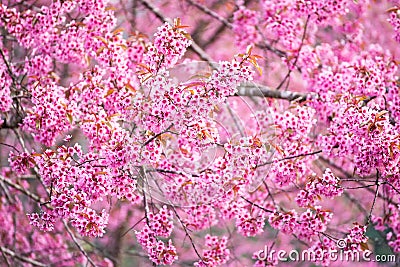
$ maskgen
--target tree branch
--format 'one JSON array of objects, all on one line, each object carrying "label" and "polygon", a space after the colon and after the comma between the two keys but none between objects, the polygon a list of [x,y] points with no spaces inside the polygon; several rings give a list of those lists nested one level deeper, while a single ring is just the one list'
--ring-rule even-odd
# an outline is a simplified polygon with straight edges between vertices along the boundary
[{"label": "tree branch", "polygon": [[174,124],[173,123],[169,126],[163,131],[153,136],[149,139],[143,144],[142,143],[142,147],[144,147],[150,143],[155,139],[165,133],[169,132],[169,131],[173,126]]},{"label": "tree branch", "polygon": [[4,123],[0,124],[0,130],[3,129],[15,129],[19,127],[20,125],[18,124],[22,123],[22,118],[19,118],[9,123],[5,118],[3,118],[3,122]]},{"label": "tree branch", "polygon": [[227,27],[231,29],[232,27],[232,25],[224,18],[215,12],[200,4],[194,1],[190,0],[186,0],[189,4],[194,6],[205,13],[206,14],[216,19],[226,26]]},{"label": "tree branch", "polygon": [[312,95],[310,94],[306,94],[297,92],[289,91],[283,91],[272,89],[266,86],[253,84],[251,83],[244,83],[240,85],[239,84],[238,91],[236,94],[238,96],[257,96],[271,98],[288,100],[289,101],[295,101],[302,102],[306,100],[308,100],[306,99]]},{"label": "tree branch", "polygon": [[269,213],[273,213],[273,211],[265,208],[259,205],[258,204],[251,201],[242,196],[240,197],[248,203],[264,211],[265,212]]},{"label": "tree branch", "polygon": [[199,258],[202,262],[203,260],[203,259],[196,247],[193,240],[186,227],[179,215],[174,206],[170,204],[176,216],[183,228],[190,241],[193,248],[196,254]]},{"label": "tree branch", "polygon": [[75,236],[72,232],[67,223],[65,220],[62,220],[64,226],[66,230],[75,244],[81,252],[86,258],[91,265],[93,266],[97,266],[89,256],[82,246],[79,243]]},{"label": "tree branch", "polygon": [[10,256],[15,258],[23,262],[28,263],[34,266],[37,266],[45,267],[49,266],[45,264],[40,262],[23,256],[18,254],[15,252],[9,249],[2,246],[1,245],[0,249],[2,252],[2,253],[10,255]]},{"label": "tree branch", "polygon": [[0,175],[0,181],[4,182],[4,183],[13,188],[21,192],[33,200],[39,203],[42,203],[41,198],[35,194],[32,193],[26,190],[22,187],[19,185],[14,183],[10,180],[7,178]]}]

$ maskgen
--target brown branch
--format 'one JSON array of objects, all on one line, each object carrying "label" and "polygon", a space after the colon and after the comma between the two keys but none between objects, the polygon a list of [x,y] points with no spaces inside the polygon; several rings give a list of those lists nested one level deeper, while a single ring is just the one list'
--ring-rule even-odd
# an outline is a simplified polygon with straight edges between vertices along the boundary
[{"label": "brown branch", "polygon": [[172,128],[174,124],[173,123],[169,126],[163,131],[153,136],[143,144],[142,143],[142,147],[145,147],[147,145],[155,139],[165,133],[170,132],[168,131]]},{"label": "brown branch", "polygon": [[10,256],[15,258],[23,262],[28,263],[34,266],[46,267],[49,266],[45,264],[40,262],[23,256],[18,254],[15,252],[5,247],[1,246],[0,245],[0,249],[2,253],[10,255]]},{"label": "brown branch", "polygon": [[3,129],[14,129],[18,128],[20,123],[22,123],[22,118],[18,117],[15,121],[14,119],[12,122],[9,123],[4,117],[3,124],[0,125],[0,130]]},{"label": "brown branch", "polygon": [[203,260],[203,259],[197,249],[190,234],[189,233],[186,226],[184,224],[176,210],[174,206],[172,205],[171,204],[172,209],[174,212],[176,216],[183,228],[190,241],[193,248],[196,254],[199,258],[202,262]]},{"label": "brown branch", "polygon": [[118,261],[114,256],[110,255],[110,254],[107,250],[106,251],[107,247],[104,248],[100,247],[101,245],[97,243],[95,244],[84,238],[80,237],[78,237],[78,239],[84,242],[91,247],[100,253],[105,257],[110,259],[111,260],[115,263]]},{"label": "brown branch", "polygon": [[[214,20],[206,20],[206,18],[205,18],[201,20],[200,20],[196,27],[192,32],[191,35],[196,41],[196,43],[200,45],[203,49],[204,51],[210,45],[216,41],[217,41],[220,36],[225,29],[229,29],[222,23],[220,23],[219,27],[204,40],[202,40],[200,35],[201,31],[205,29],[209,26],[214,24]],[[212,3],[211,7],[207,9],[211,9],[213,10],[217,8],[223,4],[223,2],[219,1],[215,1],[217,2]],[[224,19],[228,21],[233,16],[233,12],[229,12],[231,13],[225,18]],[[198,39],[195,37],[199,36],[199,38]]]},{"label": "brown branch", "polygon": [[[27,148],[25,144],[25,142],[21,135],[21,134],[19,131],[19,129],[13,129],[13,133],[14,132],[16,136],[18,141],[23,149],[25,153],[30,154],[30,153]],[[34,173],[45,190],[48,196],[51,197],[51,193],[46,187],[43,180],[40,175],[40,172],[37,166],[34,166],[33,169]]]},{"label": "brown branch", "polygon": [[212,68],[216,69],[217,65],[199,45],[193,41],[190,47],[188,48],[190,49],[195,53],[203,60],[207,62]]},{"label": "brown branch", "polygon": [[244,131],[244,130],[241,126],[238,121],[238,116],[235,115],[230,107],[228,102],[225,103],[225,104],[228,111],[233,121],[235,126],[240,134],[240,136],[245,136]]},{"label": "brown branch", "polygon": [[173,174],[185,176],[185,175],[189,175],[193,177],[199,177],[199,175],[191,173],[186,173],[170,170],[156,168],[154,169],[146,169],[146,172],[150,173],[151,172],[157,172],[165,175],[166,174]]},{"label": "brown branch", "polygon": [[[243,84],[238,87],[238,96],[257,96],[288,100],[292,101],[296,100],[300,102],[305,101],[309,95],[300,93],[288,91],[282,91],[274,90],[265,86],[259,85],[255,86],[254,84]],[[197,43],[192,40],[192,44],[190,47],[191,50],[197,54],[200,58],[208,63],[211,67],[216,68],[216,65],[212,59]],[[162,14],[158,8],[154,6],[146,0],[140,0],[140,2],[160,20],[171,24],[171,21]],[[229,28],[232,28],[232,25],[227,21],[214,12],[196,3],[191,0],[185,0],[187,1],[208,14],[212,16],[220,21]],[[303,34],[303,40],[305,37],[305,31]]]},{"label": "brown branch", "polygon": [[242,196],[240,197],[248,203],[264,211],[269,213],[273,213],[273,211],[265,208],[249,200]]},{"label": "brown branch", "polygon": [[139,0],[143,5],[146,8],[152,13],[160,20],[164,22],[166,22],[170,24],[173,23],[170,20],[163,16],[158,8],[152,5],[152,4],[145,0]]},{"label": "brown branch", "polygon": [[26,190],[21,186],[17,184],[16,184],[7,178],[0,175],[0,181],[4,182],[4,183],[13,188],[21,192],[33,200],[39,203],[42,203],[41,198],[35,194],[32,193]]},{"label": "brown branch", "polygon": [[144,217],[138,221],[132,226],[123,233],[120,235],[120,238],[124,237],[127,233],[133,229],[141,222],[145,219],[147,218],[145,217]]},{"label": "brown branch", "polygon": [[77,247],[85,257],[92,266],[97,266],[89,256],[82,246],[79,243],[75,236],[72,232],[65,220],[62,220],[64,226],[66,230]]},{"label": "brown branch", "polygon": [[379,191],[379,188],[381,184],[379,181],[380,176],[379,171],[380,170],[376,169],[377,173],[376,174],[376,182],[375,180],[376,190],[374,196],[373,202],[368,216],[366,225],[370,224],[372,219],[372,213],[375,206]]},{"label": "brown branch", "polygon": [[21,152],[14,146],[4,143],[0,142],[0,146],[1,145],[11,148],[15,150],[19,153]]},{"label": "brown branch", "polygon": [[6,264],[7,264],[7,267],[11,267],[11,265],[7,257],[6,256],[6,255],[3,250],[0,249],[2,255],[4,259]]},{"label": "brown branch", "polygon": [[291,101],[295,101],[302,102],[306,100],[307,100],[307,98],[313,96],[310,94],[306,94],[297,92],[289,91],[283,91],[272,89],[266,86],[249,83],[244,83],[240,85],[239,84],[238,90],[236,94],[238,96],[257,96],[270,98],[281,99]]},{"label": "brown branch", "polygon": [[5,55],[2,49],[0,49],[0,54],[3,60],[6,65],[7,69],[7,71],[14,82],[15,82],[15,78],[16,79],[13,73],[12,74],[12,69],[10,64],[7,60]]},{"label": "brown branch", "polygon": [[194,6],[206,14],[216,19],[227,27],[231,29],[232,28],[232,24],[230,23],[224,18],[215,12],[200,4],[194,1],[190,0],[186,0],[189,4]]}]

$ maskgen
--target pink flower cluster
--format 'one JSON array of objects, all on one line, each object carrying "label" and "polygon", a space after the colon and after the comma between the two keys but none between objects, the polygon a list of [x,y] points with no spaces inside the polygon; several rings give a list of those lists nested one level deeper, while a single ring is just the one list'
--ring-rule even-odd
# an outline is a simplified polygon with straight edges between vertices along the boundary
[{"label": "pink flower cluster", "polygon": [[331,221],[333,215],[330,211],[323,210],[321,206],[316,206],[311,208],[299,215],[293,210],[288,212],[284,212],[276,211],[269,217],[269,222],[273,228],[278,229],[287,234],[296,234],[301,239],[310,241],[314,237],[320,233],[325,232],[327,228],[327,224]]},{"label": "pink flower cluster", "polygon": [[226,263],[230,257],[230,251],[227,247],[227,237],[223,236],[222,238],[218,238],[218,236],[212,236],[207,234],[205,237],[205,246],[208,248],[203,251],[202,260],[194,264],[194,266],[198,267],[215,266],[219,266]]},{"label": "pink flower cluster", "polygon": [[213,104],[220,103],[226,100],[226,97],[234,95],[237,91],[237,87],[241,82],[251,81],[254,72],[249,65],[245,60],[234,60],[230,62],[226,61],[220,61],[218,69],[213,71],[213,72],[209,79],[207,80],[205,88],[207,93],[210,98]]},{"label": "pink flower cluster", "polygon": [[[0,110],[1,112],[5,112],[9,111],[10,108],[12,103],[11,92],[12,79],[9,74],[8,71],[7,66],[2,57],[0,57]],[[7,51],[0,46],[0,48],[5,57],[7,57]],[[0,123],[1,127],[2,123]]]},{"label": "pink flower cluster", "polygon": [[186,225],[188,229],[192,230],[193,229],[198,230],[205,229],[214,225],[217,223],[217,218],[215,208],[210,205],[200,205],[196,206],[193,206],[187,209],[187,217],[185,220],[185,225]]},{"label": "pink flower cluster", "polygon": [[330,251],[337,251],[338,249],[337,242],[326,236],[322,236],[322,237],[314,242],[314,244],[307,250],[311,253],[315,253],[315,261],[317,264],[321,264],[323,266],[330,266],[332,257],[331,256]]},{"label": "pink flower cluster", "polygon": [[31,224],[43,231],[47,232],[48,231],[53,231],[54,229],[54,223],[56,222],[56,218],[55,217],[52,213],[42,212],[39,214],[35,213],[29,214],[26,215],[29,217],[30,223]]},{"label": "pink flower cluster", "polygon": [[177,24],[172,26],[166,22],[163,26],[159,27],[154,40],[154,46],[161,55],[161,60],[160,64],[165,68],[169,68],[175,65],[179,59],[183,56],[186,51],[187,47],[191,46],[191,41],[186,31],[182,30],[183,25]]},{"label": "pink flower cluster", "polygon": [[340,185],[340,181],[339,178],[335,177],[331,170],[327,168],[322,176],[322,177],[313,176],[309,177],[309,179],[304,189],[300,191],[296,198],[296,201],[299,206],[302,207],[314,206],[317,201],[323,196],[330,198],[333,198],[342,194],[344,190]]},{"label": "pink flower cluster", "polygon": [[259,215],[253,216],[248,213],[239,213],[236,217],[236,226],[239,232],[245,236],[255,236],[263,232],[264,224],[265,226],[265,216],[263,215]]},{"label": "pink flower cluster", "polygon": [[398,205],[389,204],[387,208],[388,210],[386,216],[382,217],[377,216],[373,216],[372,220],[374,224],[375,229],[379,231],[388,231],[385,237],[389,244],[393,249],[396,253],[400,252],[400,214]]},{"label": "pink flower cluster", "polygon": [[35,163],[35,161],[33,157],[29,154],[25,152],[18,154],[17,154],[12,150],[11,150],[8,158],[10,165],[11,168],[15,173],[20,174],[25,174],[28,170],[30,168],[34,167]]},{"label": "pink flower cluster", "polygon": [[311,19],[315,20],[317,24],[322,23],[327,24],[331,24],[340,16],[345,14],[349,11],[348,7],[350,1],[342,0],[313,0],[309,1],[301,0],[296,0],[291,7],[295,10],[298,15],[304,15],[302,16],[310,15]]},{"label": "pink flower cluster", "polygon": [[390,12],[390,18],[388,19],[389,23],[393,26],[394,30],[394,37],[396,41],[400,43],[400,8],[398,7],[396,7],[394,11]]},{"label": "pink flower cluster", "polygon": [[308,209],[299,216],[299,224],[298,234],[299,238],[307,240],[311,240],[313,236],[325,232],[328,224],[331,220],[334,214],[329,210],[323,210],[321,206],[317,206]]},{"label": "pink flower cluster", "polygon": [[32,93],[34,105],[29,115],[24,118],[23,124],[23,128],[27,131],[32,133],[36,140],[48,146],[52,146],[55,142],[56,137],[61,133],[68,130],[70,126],[67,115],[64,88],[56,85],[56,81],[49,78],[40,79],[33,84],[31,93]]},{"label": "pink flower cluster", "polygon": [[362,102],[350,96],[342,98],[340,102],[342,106],[337,112],[329,129],[329,135],[321,136],[320,139],[322,148],[328,153],[333,153],[337,155],[353,155],[358,174],[367,175],[374,171],[378,168],[385,176],[395,173],[400,151],[394,144],[400,143],[399,137],[395,128],[390,122],[389,113],[384,110],[380,110],[379,106],[370,107],[366,106],[362,106]]},{"label": "pink flower cluster", "polygon": [[291,234],[295,232],[296,228],[298,225],[298,215],[296,211],[292,210],[287,212],[283,212],[275,211],[269,218],[269,222],[270,224],[273,228],[281,230],[283,233],[287,234]]},{"label": "pink flower cluster", "polygon": [[[170,68],[175,65],[178,61],[183,56],[186,51],[187,47],[191,46],[191,41],[189,36],[185,30],[182,29],[186,26],[180,25],[180,20],[176,20],[173,26],[166,22],[163,26],[159,27],[155,35],[154,44],[148,44],[147,51],[144,55],[143,60],[145,63],[144,67],[147,72],[143,72],[149,75],[153,75],[157,73],[161,68],[166,69]],[[148,78],[148,76],[144,76],[144,80]]]},{"label": "pink flower cluster", "polygon": [[[57,151],[47,150],[41,154],[35,154],[35,160],[44,183],[51,191],[49,192],[51,204],[54,209],[47,211],[44,219],[43,214],[31,214],[32,224],[42,224],[48,221],[53,221],[45,218],[57,218],[69,219],[74,227],[76,227],[80,234],[92,236],[103,236],[108,219],[108,214],[104,209],[98,213],[90,207],[94,203],[100,201],[106,196],[111,195],[121,198],[125,198],[135,202],[139,200],[136,191],[135,183],[127,180],[128,178],[120,174],[116,168],[112,171],[108,168],[101,165],[106,161],[100,159],[93,153],[84,154],[80,146],[77,144],[72,147],[60,146]],[[95,167],[88,163],[98,162],[99,166]],[[119,189],[115,191],[115,185],[122,185]],[[52,227],[46,227],[48,230]]]},{"label": "pink flower cluster", "polygon": [[344,240],[346,241],[346,245],[345,250],[365,250],[366,248],[366,242],[368,241],[368,237],[366,236],[366,232],[367,226],[363,225],[359,225],[358,223],[354,223],[352,228],[351,228],[349,233]]},{"label": "pink flower cluster", "polygon": [[137,240],[141,244],[142,248],[146,250],[148,254],[151,261],[156,264],[170,265],[178,259],[176,249],[172,243],[172,240],[168,240],[168,244],[166,244],[158,238],[161,237],[166,238],[170,236],[173,228],[173,224],[171,220],[172,216],[172,211],[168,210],[166,206],[163,206],[157,214],[149,213],[148,214],[146,225],[144,227],[141,231],[135,231]]},{"label": "pink flower cluster", "polygon": [[[2,247],[13,249],[16,253],[40,262],[56,262],[60,266],[70,266],[75,264],[84,262],[83,257],[68,250],[69,245],[65,241],[62,235],[55,233],[51,233],[39,231],[30,225],[26,216],[21,216],[16,225],[15,218],[23,213],[23,206],[28,203],[23,203],[17,198],[10,199],[5,196],[0,196],[0,203],[1,201],[0,210],[0,234],[1,238],[0,243]],[[53,230],[54,219],[51,215],[44,212],[42,218],[37,217],[36,213],[29,216],[37,218],[32,221],[36,226],[45,231]],[[14,265],[29,266],[26,264],[22,264],[18,259],[9,258],[7,263]],[[13,190],[9,192],[16,196],[17,191]],[[12,199],[12,203],[9,202]]]},{"label": "pink flower cluster", "polygon": [[[179,19],[161,25],[151,40],[139,32],[154,15],[167,22],[165,15],[181,13],[172,1],[164,5],[152,0],[136,1],[83,0],[26,1],[11,0],[0,6],[0,27],[2,31],[0,66],[0,125],[8,121],[0,135],[0,150],[8,159],[8,166],[0,169],[0,246],[15,251],[15,255],[2,253],[9,266],[23,265],[22,257],[57,266],[83,264],[87,255],[106,258],[108,253],[122,255],[123,246],[118,234],[112,234],[93,243],[98,248],[84,253],[61,234],[66,230],[59,221],[70,223],[79,236],[102,237],[107,232],[121,233],[133,220],[141,220],[142,228],[135,231],[137,241],[154,265],[178,265],[178,252],[186,253],[183,260],[199,256],[195,266],[227,265],[246,254],[234,243],[237,239],[263,241],[266,223],[288,238],[293,235],[315,251],[335,249],[334,237],[349,221],[347,217],[360,217],[358,213],[344,212],[333,219],[332,205],[337,211],[348,203],[336,197],[344,195],[360,206],[368,206],[363,192],[377,186],[373,211],[386,213],[372,218],[376,229],[385,232],[388,243],[396,252],[400,251],[400,218],[398,193],[400,189],[400,103],[397,47],[386,44],[394,41],[375,24],[374,18],[382,17],[386,26],[393,25],[396,41],[400,42],[398,6],[388,9],[389,1],[349,0],[289,0],[235,1],[235,10],[216,1],[185,1],[181,4],[195,34],[192,40]],[[345,239],[348,251],[366,248],[366,227],[355,223]],[[218,233],[234,226],[232,237],[206,235],[202,252],[196,242],[206,229]],[[218,65],[210,61],[189,75],[180,70],[198,64],[192,58],[220,58]],[[200,34],[213,29],[213,22],[201,17],[191,17],[193,10],[224,23],[214,36]],[[248,82],[237,90],[239,85],[253,80],[253,66],[262,74],[256,59],[268,74],[256,76],[261,88]],[[345,184],[357,179],[366,185],[344,194]],[[240,51],[248,47],[246,54],[237,54],[232,61],[229,55],[233,40]],[[274,256],[261,261],[254,257],[257,267],[278,263]],[[180,238],[190,238],[191,246],[174,247]],[[281,96],[255,97],[253,89]],[[296,99],[275,99],[294,94],[307,95]],[[253,46],[263,53],[264,58],[250,54]],[[340,181],[330,168],[347,177]],[[116,241],[121,243],[109,249],[101,248]],[[317,263],[329,265],[329,259],[325,258]],[[251,117],[244,107],[257,112]],[[174,229],[174,211],[179,222]],[[324,208],[316,206],[324,198]],[[268,90],[278,83],[279,90]],[[125,239],[127,247],[136,245]],[[159,208],[162,202],[172,206]],[[192,52],[184,55],[192,44]]]},{"label": "pink flower cluster", "polygon": [[[23,12],[19,12],[13,8],[8,8],[2,4],[0,11],[1,16],[5,18],[4,23],[10,33],[16,37],[21,45],[27,48],[35,48],[36,52],[32,55],[50,55],[61,62],[76,63],[83,65],[87,65],[87,53],[93,49],[93,40],[95,36],[99,36],[113,28],[116,19],[112,15],[112,11],[105,11],[107,1],[55,1],[49,6],[43,5],[39,11],[33,11],[29,9]],[[80,11],[87,15],[80,22],[70,19],[71,15],[79,14]]]},{"label": "pink flower cluster", "polygon": [[256,27],[258,26],[259,22],[258,17],[259,13],[248,9],[243,6],[239,6],[239,8],[233,15],[233,30],[235,34],[235,43],[240,50],[245,50],[248,45],[252,45],[258,42],[260,38],[259,34]]},{"label": "pink flower cluster", "polygon": [[[276,143],[275,150],[276,148],[276,159],[283,158],[289,156],[306,154],[314,151],[312,140],[310,136],[311,132],[317,121],[314,117],[315,115],[315,109],[303,106],[298,106],[293,110],[288,110],[283,113],[279,113],[274,111],[270,114],[263,112],[259,112],[257,113],[262,129],[274,128],[274,137],[273,144]],[[313,156],[309,156],[305,158],[296,158],[292,160],[280,161],[273,164],[270,172],[273,180],[281,186],[285,186],[301,178],[305,177],[311,172],[307,166],[309,162],[313,160]]]}]

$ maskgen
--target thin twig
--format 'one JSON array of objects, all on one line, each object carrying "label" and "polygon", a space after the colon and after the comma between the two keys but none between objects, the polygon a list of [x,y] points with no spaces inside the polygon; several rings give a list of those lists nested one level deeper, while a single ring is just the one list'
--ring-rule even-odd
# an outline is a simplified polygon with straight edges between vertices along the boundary
[{"label": "thin twig", "polygon": [[[25,142],[21,135],[19,131],[19,129],[13,129],[13,131],[15,134],[22,148],[25,153],[30,154],[25,144]],[[33,167],[34,172],[36,175],[39,181],[45,190],[48,196],[50,196],[51,195],[49,191],[46,187],[43,181],[43,180],[39,174],[40,173],[38,167],[36,166]]]},{"label": "thin twig", "polygon": [[343,189],[347,190],[351,190],[365,188],[372,187],[376,185],[377,184],[371,184],[369,185],[362,185],[354,187],[343,187]]},{"label": "thin twig", "polygon": [[212,17],[216,19],[226,26],[227,27],[231,29],[232,28],[233,28],[232,24],[227,21],[226,19],[219,15],[215,12],[200,4],[194,1],[190,0],[187,0],[185,1],[194,6],[206,14],[207,14]]},{"label": "thin twig", "polygon": [[376,187],[376,191],[375,192],[373,201],[369,214],[368,219],[366,225],[367,225],[371,222],[372,214],[376,201],[376,200],[378,196],[380,184],[379,181],[379,170],[377,169],[376,177],[376,181],[375,183]]},{"label": "thin twig", "polygon": [[89,256],[82,246],[79,243],[75,236],[72,232],[65,220],[62,220],[63,223],[66,230],[75,244],[88,261],[92,266],[97,266]]},{"label": "thin twig", "polygon": [[274,196],[272,194],[268,185],[265,181],[264,179],[263,183],[266,189],[267,189],[268,195],[266,199],[264,200],[267,200],[269,196],[271,198],[272,202],[276,208],[277,205],[275,201]]},{"label": "thin twig", "polygon": [[[295,60],[293,64],[293,68],[291,67],[290,66],[287,74],[280,84],[279,83],[278,87],[275,89],[278,90],[282,87],[285,82],[290,76],[294,67],[296,66],[301,50],[304,44],[304,42],[306,35],[308,24],[310,19],[310,15],[309,14],[306,20],[302,37],[300,46],[297,53]],[[290,62],[289,63],[290,65]]]},{"label": "thin twig", "polygon": [[150,11],[160,20],[167,23],[172,24],[172,21],[169,19],[163,16],[158,8],[154,6],[149,2],[145,0],[139,0],[143,5],[146,8]]},{"label": "thin twig", "polygon": [[123,233],[120,237],[120,238],[124,237],[127,233],[136,227],[139,223],[143,221],[146,217],[144,217],[137,222],[131,227]]},{"label": "thin twig", "polygon": [[3,124],[1,125],[0,126],[0,130],[3,129],[15,129],[19,127],[20,125],[18,124],[22,123],[22,120],[19,116],[18,118],[10,123],[8,123],[6,119],[3,120]]},{"label": "thin twig", "polygon": [[2,250],[0,250],[3,257],[8,267],[11,267],[11,265],[6,255],[4,254],[6,253]]},{"label": "thin twig", "polygon": [[[329,166],[334,168],[339,171],[347,178],[344,179],[347,179],[349,177],[354,177],[352,174],[344,170],[343,169],[327,159],[322,157],[319,158],[319,159],[326,163]],[[373,194],[376,194],[376,191],[369,187],[366,187],[364,183],[360,180],[355,180],[355,182],[363,186],[364,189]],[[396,202],[392,199],[388,199],[381,194],[379,192],[376,196],[395,205],[399,205],[400,204]],[[340,177],[338,177],[342,180],[344,178]]]},{"label": "thin twig", "polygon": [[[210,41],[214,41],[220,32],[221,33],[224,29],[225,27],[229,29],[233,29],[233,24],[231,23],[226,19],[215,12],[211,10],[205,6],[198,3],[192,0],[186,0],[188,3],[194,6],[206,14],[214,18],[223,24],[218,28],[209,41],[205,45],[205,47],[208,46]],[[282,51],[275,48],[274,48],[264,41],[264,42],[260,43],[256,43],[255,46],[260,47],[258,48],[266,49],[272,52],[281,57],[287,56],[286,55],[286,53]],[[257,30],[261,35],[263,37],[262,40],[265,40],[260,31],[259,27],[256,27]]]},{"label": "thin twig", "polygon": [[271,213],[274,211],[265,208],[249,200],[242,196],[240,197],[248,203],[255,206],[256,207],[266,212]]},{"label": "thin twig", "polygon": [[14,146],[4,143],[0,142],[0,145],[6,146],[11,148],[15,150],[19,153],[21,152]]},{"label": "thin twig", "polygon": [[15,79],[14,81],[15,78],[11,68],[11,66],[6,58],[6,57],[2,49],[0,47],[0,54],[5,64],[6,64],[7,70],[10,76],[15,83]]},{"label": "thin twig", "polygon": [[290,156],[286,157],[276,160],[269,161],[261,164],[257,165],[257,167],[266,166],[264,165],[272,164],[278,162],[292,159],[300,157],[308,156],[317,154],[322,153],[322,150],[318,150],[318,151],[311,152],[309,153],[305,153],[297,155]]},{"label": "thin twig", "polygon": [[190,241],[193,248],[195,252],[201,261],[203,261],[203,259],[200,255],[200,254],[197,249],[194,243],[192,238],[183,222],[180,217],[178,213],[173,205],[171,205],[172,208],[176,216],[183,228]]},{"label": "thin twig", "polygon": [[174,124],[173,123],[169,126],[163,131],[153,136],[143,144],[142,143],[142,147],[145,147],[147,145],[155,139],[165,133],[170,132],[168,131],[172,128]]}]

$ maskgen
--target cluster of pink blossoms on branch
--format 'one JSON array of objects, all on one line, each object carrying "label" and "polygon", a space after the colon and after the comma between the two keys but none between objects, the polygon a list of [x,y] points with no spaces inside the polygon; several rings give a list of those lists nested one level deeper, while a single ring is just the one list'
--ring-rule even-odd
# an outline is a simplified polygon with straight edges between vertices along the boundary
[{"label": "cluster of pink blossoms on branch", "polygon": [[400,256],[400,81],[399,77],[400,7],[396,1],[344,0],[271,0],[249,1],[185,0],[179,1],[131,0],[50,0],[30,1],[11,0],[0,3],[0,253],[0,266],[148,266],[154,265],[193,266],[266,266],[282,264],[281,259],[267,251],[299,249],[318,254],[310,262],[324,266],[341,266],[323,251],[340,249],[344,252],[361,253],[367,250]]}]

